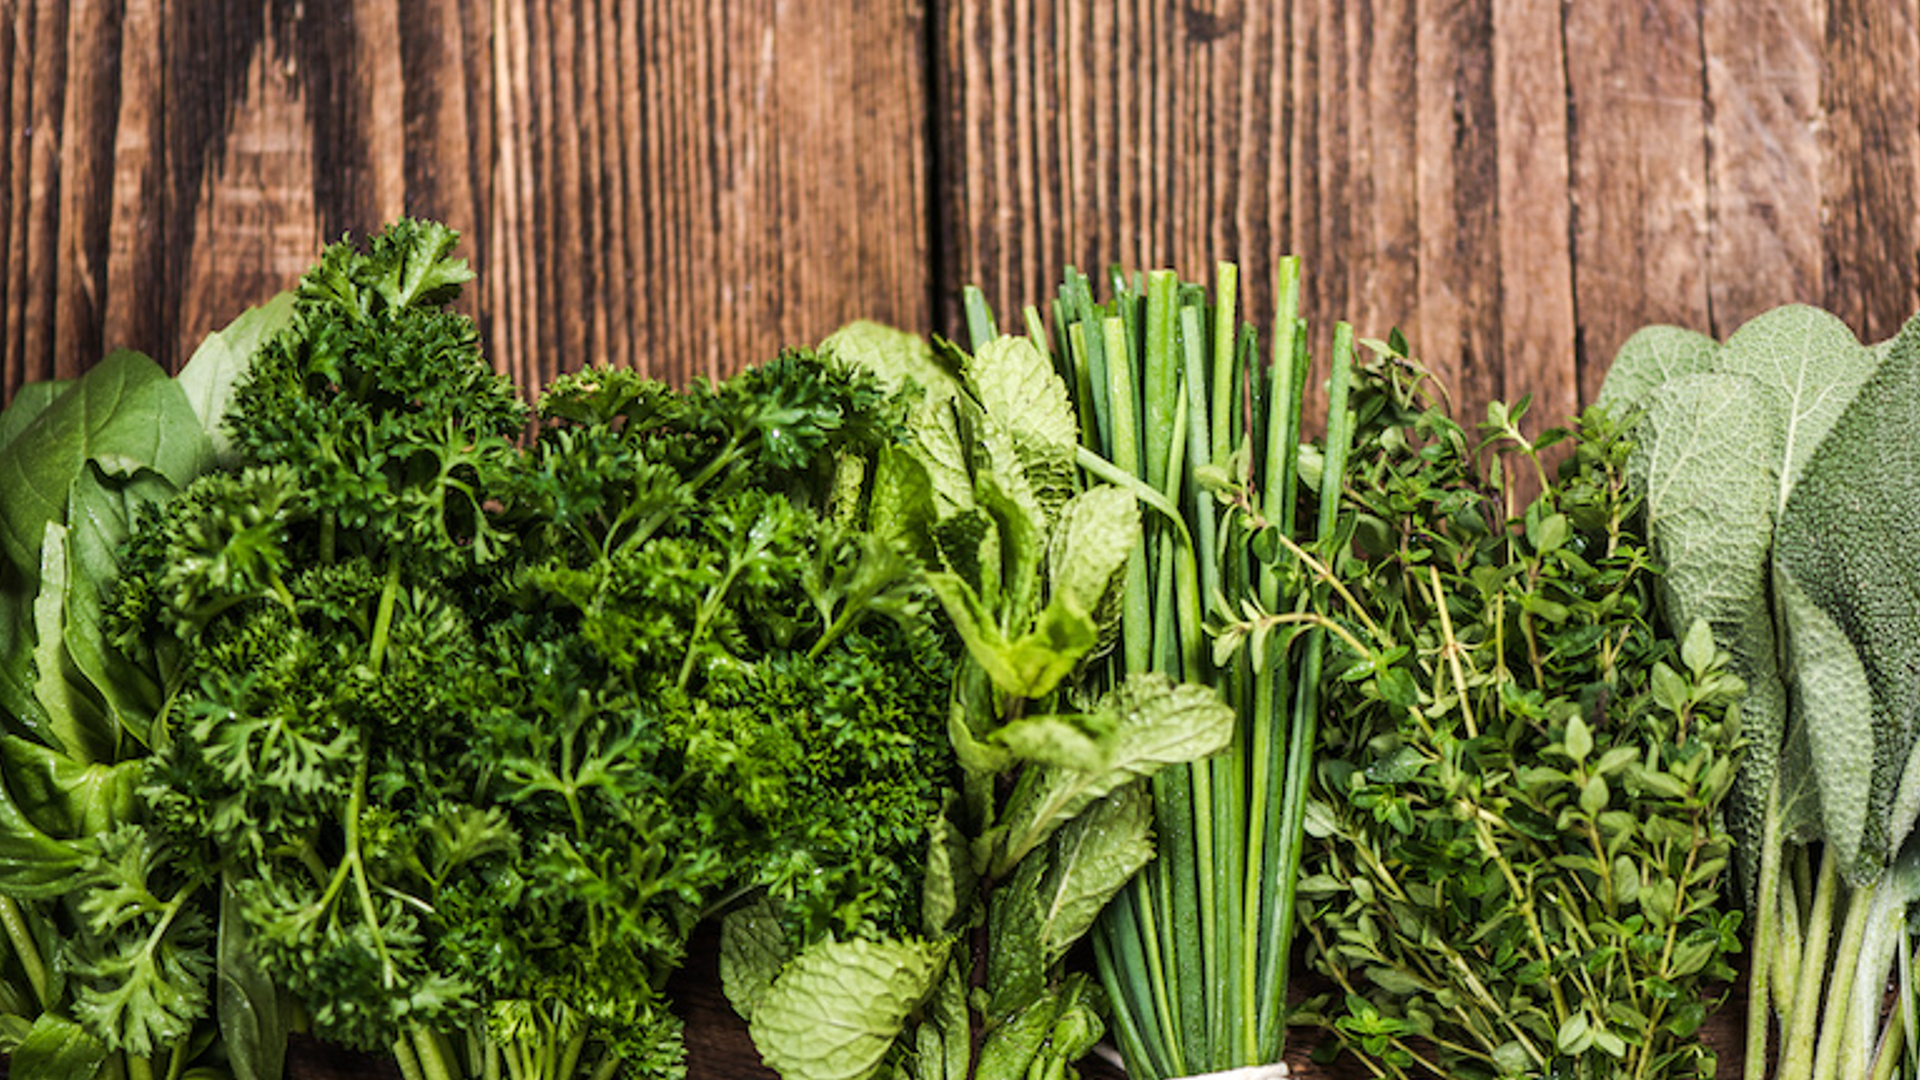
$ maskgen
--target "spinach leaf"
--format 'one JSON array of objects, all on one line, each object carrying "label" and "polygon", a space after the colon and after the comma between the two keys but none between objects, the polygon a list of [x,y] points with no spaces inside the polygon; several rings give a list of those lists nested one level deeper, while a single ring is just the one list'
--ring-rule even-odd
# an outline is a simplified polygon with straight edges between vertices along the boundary
[{"label": "spinach leaf", "polygon": [[0,555],[31,580],[38,572],[44,527],[48,521],[64,521],[68,489],[91,459],[111,473],[126,473],[137,463],[154,470],[181,487],[211,464],[212,446],[183,390],[156,363],[139,353],[120,351],[109,355],[43,408],[8,444],[9,452],[0,456]]}]

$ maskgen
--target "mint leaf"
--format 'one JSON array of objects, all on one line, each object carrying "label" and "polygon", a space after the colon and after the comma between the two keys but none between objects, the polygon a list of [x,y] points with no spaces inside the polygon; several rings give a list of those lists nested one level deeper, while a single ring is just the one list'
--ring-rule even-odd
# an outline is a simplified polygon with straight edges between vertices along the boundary
[{"label": "mint leaf", "polygon": [[879,1072],[888,1051],[910,1017],[933,991],[948,951],[945,945],[927,941],[837,941],[829,939],[805,949],[773,982],[756,1007],[750,1025],[752,1038],[768,1065],[788,1080],[866,1080]]},{"label": "mint leaf", "polygon": [[1069,596],[1083,611],[1098,612],[1116,584],[1130,554],[1140,543],[1141,525],[1137,501],[1130,493],[1110,485],[1101,485],[1076,495],[1062,510],[1047,553],[1050,582],[1055,596]]},{"label": "mint leaf", "polygon": [[922,336],[869,320],[857,320],[838,329],[820,342],[819,351],[829,353],[837,359],[865,369],[875,374],[884,388],[893,393],[910,386],[917,387],[928,399],[949,400],[958,388],[954,380],[935,358],[931,347]]},{"label": "mint leaf", "polygon": [[1070,947],[1086,934],[1105,905],[1153,857],[1151,796],[1139,782],[1123,786],[1063,826],[1049,845],[1048,869],[1040,889],[1041,914],[1039,935],[1048,963],[1063,957]]},{"label": "mint leaf", "polygon": [[758,1006],[791,956],[791,948],[774,907],[762,897],[751,904],[727,914],[721,924],[719,968],[723,991],[737,1013],[751,1021]]},{"label": "mint leaf", "polygon": [[950,795],[947,808],[937,818],[930,832],[926,875],[922,899],[922,921],[925,932],[933,936],[947,933],[965,911],[976,884],[967,837],[953,823],[950,815],[956,798]]},{"label": "mint leaf", "polygon": [[1048,767],[1023,773],[1006,812],[1007,828],[993,865],[997,874],[1004,874],[1073,817],[1132,779],[1153,775],[1167,765],[1197,760],[1222,750],[1230,740],[1235,714],[1212,689],[1198,684],[1176,684],[1160,673],[1135,674],[1101,700],[1094,711],[1101,725],[1113,733],[1105,739],[1106,765],[1096,770]]},{"label": "mint leaf", "polygon": [[994,613],[966,581],[956,574],[930,573],[927,578],[970,654],[1000,690],[1014,696],[1035,698],[1047,695],[1097,643],[1099,634],[1090,616],[1063,599],[1047,605],[1026,632],[1011,640],[1001,631]]},{"label": "mint leaf", "polygon": [[1022,472],[1044,511],[1051,516],[1071,496],[1075,483],[1075,459],[1079,441],[1078,420],[1066,388],[1049,358],[1026,337],[1001,336],[978,349],[966,373],[986,414],[1009,435]]}]

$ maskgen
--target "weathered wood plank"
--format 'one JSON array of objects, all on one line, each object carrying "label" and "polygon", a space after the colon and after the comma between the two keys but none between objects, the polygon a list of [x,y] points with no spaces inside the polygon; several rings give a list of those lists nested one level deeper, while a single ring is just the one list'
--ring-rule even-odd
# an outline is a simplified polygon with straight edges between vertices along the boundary
[{"label": "weathered wood plank", "polygon": [[1215,259],[1238,260],[1245,288],[1260,290],[1243,301],[1243,309],[1265,322],[1274,257],[1292,249],[1289,160],[1318,148],[1297,144],[1287,121],[1296,91],[1288,25],[1296,6],[1217,0],[1171,8],[1151,3],[1093,4],[1068,0],[993,3],[963,0],[946,4],[937,36],[939,195],[942,252],[940,324],[958,326],[958,288],[977,284],[1006,320],[1027,303],[1045,304],[1069,265],[1100,278],[1112,266],[1133,270],[1170,266],[1190,280],[1210,280]]},{"label": "weathered wood plank", "polygon": [[1703,94],[1701,27],[1693,4],[1645,2],[1628,4],[1573,4],[1564,8],[1574,216],[1573,239],[1582,401],[1591,401],[1619,344],[1642,324],[1665,321],[1695,328],[1710,327],[1706,105]]},{"label": "weathered wood plank", "polygon": [[1766,309],[1788,301],[1818,302],[1822,299],[1821,146],[1822,27],[1819,6],[1792,0],[1708,0],[1703,14],[1707,99],[1712,120],[1711,135],[1709,299],[1716,330],[1723,335]]},{"label": "weathered wood plank", "polygon": [[1451,387],[1469,422],[1477,418],[1484,403],[1504,392],[1500,327],[1498,127],[1493,94],[1492,8],[1488,0],[1421,0],[1416,9],[1418,40],[1414,108],[1416,115],[1419,296],[1411,342]]},{"label": "weathered wood plank", "polygon": [[930,328],[931,278],[924,7],[920,0],[866,0],[808,10],[776,3],[708,5],[658,0],[460,0],[165,3],[161,0],[0,2],[0,112],[10,123],[0,154],[0,230],[8,255],[0,286],[0,387],[82,370],[111,347],[138,347],[176,365],[208,331],[294,281],[328,239],[369,233],[403,212],[439,217],[459,229],[483,284],[462,303],[481,319],[496,363],[527,385],[596,360],[635,365],[674,379],[725,373],[861,315]]},{"label": "weathered wood plank", "polygon": [[1503,397],[1533,396],[1533,416],[1553,424],[1576,413],[1580,403],[1576,367],[1575,315],[1564,40],[1562,7],[1523,0],[1494,0],[1492,18],[1497,177],[1500,376]]},{"label": "weathered wood plank", "polygon": [[1419,176],[1416,112],[1408,106],[1416,94],[1416,65],[1407,61],[1416,53],[1419,34],[1415,0],[1374,0],[1349,6],[1346,73],[1352,100],[1350,150],[1352,161],[1349,195],[1354,220],[1346,249],[1333,253],[1334,265],[1324,271],[1348,275],[1348,304],[1344,314],[1364,333],[1382,337],[1394,327],[1417,332],[1411,324],[1418,308],[1420,263],[1418,258]]},{"label": "weathered wood plank", "polygon": [[1823,302],[1868,341],[1894,335],[1917,307],[1916,251],[1920,251],[1920,230],[1916,230],[1916,189],[1920,187],[1920,40],[1913,0],[1829,0],[1826,23],[1823,94],[1827,124],[1823,152],[1821,216],[1825,245]]}]

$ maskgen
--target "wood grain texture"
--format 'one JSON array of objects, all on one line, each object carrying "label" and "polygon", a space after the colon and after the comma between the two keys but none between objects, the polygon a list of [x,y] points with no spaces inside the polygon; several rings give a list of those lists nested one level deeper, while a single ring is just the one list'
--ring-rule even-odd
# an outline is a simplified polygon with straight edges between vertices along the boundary
[{"label": "wood grain texture", "polygon": [[1626,3],[1569,5],[1565,24],[1574,214],[1575,287],[1581,351],[1578,375],[1583,400],[1591,400],[1618,345],[1640,324],[1665,321],[1700,329],[1712,328],[1708,291],[1708,130],[1700,17],[1695,4]]},{"label": "wood grain texture", "polygon": [[772,2],[712,5],[654,0],[228,0],[21,0],[0,3],[0,113],[9,125],[0,152],[0,234],[8,259],[0,288],[0,370],[7,392],[27,380],[76,374],[113,347],[137,347],[174,366],[213,328],[293,283],[329,239],[369,233],[402,212],[437,217],[459,229],[481,282],[462,303],[481,320],[495,364],[529,386],[594,361],[638,366],[676,380],[725,372],[862,315],[928,327],[931,286],[924,11],[918,0],[865,0],[812,7]]},{"label": "wood grain texture", "polygon": [[1869,341],[1891,337],[1915,311],[1920,281],[1916,274],[1916,185],[1920,185],[1916,156],[1920,149],[1920,34],[1914,0],[1828,0],[1822,85],[1826,139],[1823,148],[1822,225],[1826,237],[1823,303]]},{"label": "wood grain texture", "polygon": [[1702,33],[1707,61],[1705,73],[1711,145],[1708,298],[1715,324],[1729,330],[1788,297],[1823,299],[1824,257],[1819,213],[1822,197],[1821,101],[1823,36],[1821,4],[1799,0],[1710,0],[1704,7]]}]

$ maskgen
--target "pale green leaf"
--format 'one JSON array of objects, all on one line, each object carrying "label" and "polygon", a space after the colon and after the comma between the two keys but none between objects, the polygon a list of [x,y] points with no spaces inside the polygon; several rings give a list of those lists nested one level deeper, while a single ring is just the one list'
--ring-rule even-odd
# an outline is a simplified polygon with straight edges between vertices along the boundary
[{"label": "pale green leaf", "polygon": [[1875,353],[1861,344],[1840,318],[1809,305],[1786,305],[1766,312],[1748,321],[1731,335],[1714,361],[1714,370],[1748,378],[1767,395],[1773,407],[1775,428],[1773,474],[1775,482],[1774,513],[1780,514],[1811,457],[1880,363]]},{"label": "pale green leaf", "polygon": [[1140,782],[1123,786],[1095,804],[1058,830],[1049,846],[1048,868],[1040,890],[1041,908],[1040,937],[1048,964],[1057,960],[1089,930],[1110,899],[1153,857],[1151,797]]},{"label": "pale green leaf", "polygon": [[915,1032],[915,1057],[912,1063],[916,1080],[968,1080],[971,1055],[971,1029],[964,973],[967,969],[960,956],[946,964],[938,985],[923,1012],[923,1018]]},{"label": "pale green leaf", "polygon": [[1585,1011],[1576,1011],[1563,1020],[1556,1033],[1555,1041],[1557,1049],[1568,1055],[1580,1055],[1592,1042],[1591,1025]]},{"label": "pale green leaf", "polygon": [[1100,485],[1075,496],[1062,511],[1048,550],[1049,582],[1055,596],[1067,595],[1084,611],[1097,611],[1125,567],[1129,553],[1140,544],[1141,524],[1137,501],[1131,494],[1111,485]]},{"label": "pale green leaf", "polygon": [[[991,600],[1001,623],[1010,633],[1033,615],[1044,599],[1043,580],[1045,548],[1054,523],[1054,511],[1044,507],[1029,484],[1024,470],[1016,464],[1007,468],[1005,455],[991,449],[1002,441],[990,424],[980,431],[983,446],[988,448],[988,466],[976,476],[974,491],[975,503],[991,517],[997,542],[999,594]],[[983,544],[982,559],[987,558],[987,549]]]},{"label": "pale green leaf", "polygon": [[934,989],[949,947],[923,940],[837,941],[829,939],[808,947],[783,970],[760,999],[750,1023],[750,1035],[768,1065],[788,1080],[866,1080],[877,1073],[887,1052],[911,1016]]},{"label": "pale green leaf", "polygon": [[1728,810],[1731,825],[1755,871],[1766,793],[1773,781],[1786,728],[1787,700],[1778,666],[1773,617],[1767,601],[1779,454],[1775,406],[1749,377],[1701,374],[1678,377],[1655,393],[1640,429],[1640,442],[1631,464],[1635,485],[1645,493],[1647,527],[1655,557],[1662,564],[1661,595],[1670,626],[1705,621],[1750,691],[1740,705],[1740,731],[1750,750]]},{"label": "pale green leaf", "polygon": [[1079,442],[1078,420],[1066,387],[1047,355],[1024,336],[1002,336],[979,348],[965,372],[985,412],[1008,435],[1030,488],[1047,514],[1055,513],[1073,492],[1075,455]]},{"label": "pale green leaf", "polygon": [[870,320],[857,320],[839,328],[820,342],[819,350],[874,374],[886,390],[896,391],[909,386],[917,387],[928,398],[950,398],[958,389],[951,376],[938,362],[929,343],[922,336]]},{"label": "pale green leaf", "polygon": [[929,835],[927,868],[922,897],[922,930],[932,936],[948,933],[964,913],[973,895],[975,879],[967,837],[953,823],[950,816],[952,809],[950,804],[946,811],[937,817]]},{"label": "pale green leaf", "polygon": [[1029,631],[1010,641],[1001,630],[994,613],[961,576],[940,571],[926,577],[972,658],[1002,692],[1018,697],[1037,698],[1048,694],[1098,642],[1097,628],[1088,612],[1077,610],[1065,598],[1058,598],[1042,610]]},{"label": "pale green leaf", "polygon": [[1680,653],[1682,661],[1696,681],[1704,677],[1711,668],[1716,657],[1717,649],[1710,626],[1703,620],[1695,620],[1689,625],[1683,640]]},{"label": "pale green leaf", "polygon": [[1058,714],[1046,715],[1019,718],[996,729],[991,736],[993,743],[1005,747],[1017,760],[1082,769],[1099,769],[1107,758],[1096,734],[1088,729],[1082,718]]},{"label": "pale green leaf", "polygon": [[989,893],[985,1014],[992,1020],[999,1021],[1039,999],[1044,994],[1049,958],[1044,945],[1044,901],[1041,888],[1049,863],[1043,848],[1023,860]]},{"label": "pale green leaf", "polygon": [[1584,718],[1577,714],[1569,718],[1566,726],[1564,744],[1565,753],[1576,762],[1582,762],[1593,749],[1593,741],[1591,731]]},{"label": "pale green leaf", "polygon": [[1104,1033],[1104,1025],[1089,1003],[1088,979],[1076,973],[1047,993],[1030,1002],[1012,1015],[1003,1018],[988,1031],[981,1049],[977,1076],[982,1080],[1014,1080],[1031,1077],[1055,1078],[1070,1075],[1069,1066],[1093,1047]]},{"label": "pale green leaf", "polygon": [[774,909],[763,897],[728,913],[721,922],[719,970],[723,991],[737,1013],[751,1021],[758,1006],[791,956],[792,949]]},{"label": "pale green leaf", "polygon": [[243,379],[258,348],[292,323],[295,306],[295,293],[284,291],[261,305],[246,310],[225,327],[208,335],[181,369],[176,380],[210,440],[216,458],[225,459],[230,455],[230,442],[222,423],[238,383]]},{"label": "pale green leaf", "polygon": [[1095,712],[1107,716],[1107,765],[1099,770],[1083,770],[1052,767],[1024,772],[1006,811],[1007,835],[994,865],[1002,874],[1090,804],[1133,779],[1151,775],[1167,765],[1197,760],[1224,749],[1230,739],[1235,715],[1213,689],[1196,684],[1175,684],[1159,673],[1134,674],[1100,701]]},{"label": "pale green leaf", "polygon": [[1612,409],[1646,407],[1656,389],[1677,378],[1709,370],[1720,346],[1709,336],[1675,326],[1655,325],[1642,328],[1629,337],[1616,354],[1608,370],[1597,399],[1598,405]]},{"label": "pale green leaf", "polygon": [[1901,789],[1920,729],[1920,669],[1911,660],[1920,647],[1920,549],[1912,540],[1913,523],[1920,514],[1920,433],[1913,421],[1913,404],[1920,399],[1920,322],[1909,322],[1876,370],[1810,457],[1780,517],[1776,542],[1776,566],[1792,655],[1805,689],[1796,696],[1819,778],[1823,820],[1830,842],[1859,855],[1845,864],[1855,882],[1887,865],[1912,828],[1916,796]]}]

